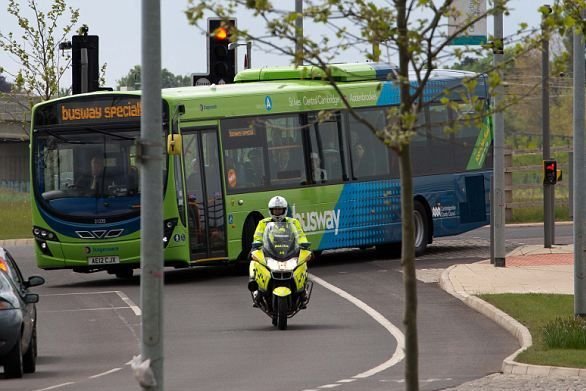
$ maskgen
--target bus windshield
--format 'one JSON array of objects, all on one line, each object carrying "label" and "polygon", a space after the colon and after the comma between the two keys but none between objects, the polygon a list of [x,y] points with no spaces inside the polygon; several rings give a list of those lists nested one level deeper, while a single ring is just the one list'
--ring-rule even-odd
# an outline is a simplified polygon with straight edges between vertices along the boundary
[{"label": "bus windshield", "polygon": [[136,154],[135,140],[139,135],[139,129],[102,129],[79,128],[70,130],[43,129],[36,132],[33,150],[35,163],[34,184],[35,195],[41,203],[58,214],[77,217],[113,217],[139,213],[140,190],[138,169],[135,164]]}]

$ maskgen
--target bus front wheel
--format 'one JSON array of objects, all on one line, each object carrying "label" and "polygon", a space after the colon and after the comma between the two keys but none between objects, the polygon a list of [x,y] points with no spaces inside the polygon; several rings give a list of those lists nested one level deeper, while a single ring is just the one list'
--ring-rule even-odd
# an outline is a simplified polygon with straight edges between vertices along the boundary
[{"label": "bus front wheel", "polygon": [[251,215],[247,217],[243,226],[242,237],[242,250],[239,256],[239,261],[248,261],[248,256],[250,252],[255,231],[260,218]]},{"label": "bus front wheel", "polygon": [[133,276],[133,268],[131,267],[126,267],[118,269],[115,272],[115,276],[120,279],[127,280],[132,278]]}]

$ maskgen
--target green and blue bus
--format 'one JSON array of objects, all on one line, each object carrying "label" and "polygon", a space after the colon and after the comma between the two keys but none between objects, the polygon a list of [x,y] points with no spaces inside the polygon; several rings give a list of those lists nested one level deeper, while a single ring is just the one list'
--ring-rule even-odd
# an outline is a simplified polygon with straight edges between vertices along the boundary
[{"label": "green and blue bus", "polygon": [[[289,202],[289,214],[299,219],[315,251],[388,246],[401,241],[399,164],[397,156],[346,108],[341,98],[316,67],[305,66],[252,69],[238,73],[234,84],[174,88],[162,90],[163,124],[160,141],[174,146],[166,151],[164,169],[164,265],[178,268],[215,263],[230,263],[246,259],[257,222],[268,215],[267,204],[272,195],[283,195]],[[138,171],[137,141],[140,136],[140,91],[123,92],[101,91],[45,101],[33,107],[30,141],[33,223],[37,263],[41,269],[71,269],[78,272],[107,271],[120,277],[131,276],[134,268],[140,268],[140,187]],[[425,90],[417,121],[417,131],[411,141],[413,169],[417,254],[422,254],[434,237],[456,235],[489,223],[489,197],[492,157],[492,132],[488,115],[489,99],[486,78],[471,73],[451,70],[434,70]],[[389,76],[396,72],[395,66],[379,63],[331,65],[331,75],[354,111],[379,129],[389,121],[387,108],[400,104],[398,84]],[[445,132],[445,127],[459,120],[457,92],[470,77],[478,77],[473,94],[484,103],[484,121],[461,123],[455,132]],[[450,105],[440,98],[454,92]],[[462,111],[472,109],[462,101]]]}]

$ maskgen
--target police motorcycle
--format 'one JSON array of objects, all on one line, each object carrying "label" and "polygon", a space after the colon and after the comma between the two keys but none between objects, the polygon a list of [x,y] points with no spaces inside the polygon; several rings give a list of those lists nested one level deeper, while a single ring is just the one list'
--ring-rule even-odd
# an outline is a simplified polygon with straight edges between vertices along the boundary
[{"label": "police motorcycle", "polygon": [[312,292],[313,282],[308,279],[307,262],[312,258],[312,253],[308,248],[309,243],[298,244],[295,229],[290,222],[269,222],[263,234],[263,245],[259,248],[253,248],[251,252],[251,261],[249,267],[250,278],[248,288],[251,292],[254,306],[260,309],[271,318],[273,325],[284,331],[287,327],[287,320],[292,317],[307,306]]}]

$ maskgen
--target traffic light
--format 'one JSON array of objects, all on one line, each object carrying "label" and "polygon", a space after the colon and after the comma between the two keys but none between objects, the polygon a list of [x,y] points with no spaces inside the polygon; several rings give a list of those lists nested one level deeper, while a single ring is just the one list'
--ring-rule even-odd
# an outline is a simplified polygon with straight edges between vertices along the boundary
[{"label": "traffic light", "polygon": [[81,35],[74,35],[72,38],[72,93],[75,94],[100,90],[99,71],[99,37],[96,35],[90,35],[85,34]]},{"label": "traffic light", "polygon": [[214,84],[224,84],[233,83],[236,70],[236,50],[229,50],[228,46],[230,42],[231,28],[236,27],[236,19],[226,19],[208,18],[208,37],[209,74],[210,82]]},{"label": "traffic light", "polygon": [[557,167],[557,161],[555,160],[545,160],[543,161],[544,169],[544,184],[555,185],[557,182],[557,174],[558,176]]}]

